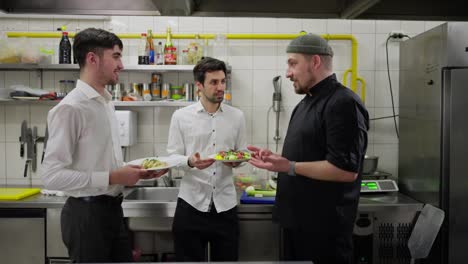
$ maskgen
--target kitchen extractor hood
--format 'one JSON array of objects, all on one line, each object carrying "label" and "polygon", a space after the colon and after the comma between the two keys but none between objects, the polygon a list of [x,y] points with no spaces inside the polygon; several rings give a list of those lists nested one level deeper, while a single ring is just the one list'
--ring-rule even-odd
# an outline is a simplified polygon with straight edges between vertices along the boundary
[{"label": "kitchen extractor hood", "polygon": [[464,21],[468,20],[468,14],[465,7],[465,0],[334,0],[200,0],[33,0],[2,0],[0,4],[0,9],[7,13],[38,13],[61,14],[100,15],[146,15],[179,16],[257,17],[319,18],[371,19],[417,20]]},{"label": "kitchen extractor hood", "polygon": [[58,14],[83,15],[140,15],[149,16],[153,15],[178,16],[187,16],[192,14],[194,4],[193,0],[37,0],[33,1],[29,0],[3,0],[0,4],[0,9],[7,13],[35,13]]}]

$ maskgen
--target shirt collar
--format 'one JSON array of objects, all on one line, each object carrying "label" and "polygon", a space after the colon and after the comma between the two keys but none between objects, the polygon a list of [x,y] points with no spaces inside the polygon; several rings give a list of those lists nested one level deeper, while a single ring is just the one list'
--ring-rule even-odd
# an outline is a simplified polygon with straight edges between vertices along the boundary
[{"label": "shirt collar", "polygon": [[78,79],[77,82],[76,88],[77,88],[86,95],[89,99],[100,98],[104,99],[105,102],[109,102],[112,98],[111,94],[105,89],[103,95],[100,94],[93,88],[88,84],[85,82]]},{"label": "shirt collar", "polygon": [[307,93],[307,96],[311,96],[315,95],[320,94],[326,91],[330,92],[331,88],[335,87],[335,86],[330,84],[337,82],[336,76],[334,73],[332,74],[321,81],[314,86],[309,89],[311,90],[308,90],[312,93]]},{"label": "shirt collar", "polygon": [[[195,108],[196,112],[207,112],[204,108],[201,102],[201,100],[200,100],[196,103]],[[223,112],[224,110],[223,103],[221,103],[219,109],[218,107],[218,111]]]}]

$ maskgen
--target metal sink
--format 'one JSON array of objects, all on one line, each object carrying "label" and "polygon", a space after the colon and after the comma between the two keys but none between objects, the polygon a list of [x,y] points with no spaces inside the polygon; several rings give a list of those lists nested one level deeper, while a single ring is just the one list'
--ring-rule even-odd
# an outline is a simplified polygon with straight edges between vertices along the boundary
[{"label": "metal sink", "polygon": [[147,201],[170,202],[176,202],[178,197],[179,189],[178,187],[139,187],[141,188],[136,188],[132,190],[125,196],[125,200],[134,200]]}]

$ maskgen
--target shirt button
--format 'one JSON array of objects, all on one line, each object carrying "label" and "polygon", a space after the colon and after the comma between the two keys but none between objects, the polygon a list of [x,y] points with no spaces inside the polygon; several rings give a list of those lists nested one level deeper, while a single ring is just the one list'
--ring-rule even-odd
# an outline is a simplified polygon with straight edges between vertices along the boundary
[{"label": "shirt button", "polygon": [[215,132],[214,128],[212,131],[213,132]]},{"label": "shirt button", "polygon": [[213,146],[215,146],[215,143],[213,143]]},{"label": "shirt button", "polygon": [[217,174],[215,173],[217,172],[213,172],[213,175]]}]

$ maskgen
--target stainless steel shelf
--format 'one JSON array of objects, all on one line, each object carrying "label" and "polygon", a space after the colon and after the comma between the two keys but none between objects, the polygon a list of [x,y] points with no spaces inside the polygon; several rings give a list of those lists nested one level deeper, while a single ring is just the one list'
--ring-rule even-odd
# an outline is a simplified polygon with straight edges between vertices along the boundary
[{"label": "stainless steel shelf", "polygon": [[[174,101],[164,100],[162,101],[115,101],[113,102],[116,107],[133,107],[131,106],[140,107],[185,107],[196,102],[178,101]],[[41,100],[24,100],[4,99],[0,99],[0,105],[17,105],[21,104],[40,105],[48,105],[53,106],[59,103],[59,101]]]},{"label": "stainless steel shelf", "polygon": [[156,107],[154,106],[163,107],[182,107],[190,105],[196,102],[178,101],[174,101],[164,100],[162,101],[115,101],[113,102],[116,107],[136,106],[141,107],[141,106]]},{"label": "stainless steel shelf", "polygon": [[[45,70],[66,71],[79,70],[78,65],[74,64],[0,64],[0,71],[3,70]],[[185,72],[190,72],[194,69],[194,65],[124,65],[123,71],[137,71],[160,72],[178,71]],[[228,65],[228,71],[231,71],[231,67]]]},{"label": "stainless steel shelf", "polygon": [[[79,70],[78,65],[74,64],[0,64],[0,70],[51,70],[62,71]],[[123,71],[148,71],[152,72],[155,71],[159,72],[176,71],[192,71],[194,66],[195,65],[129,65],[125,66]]]}]

